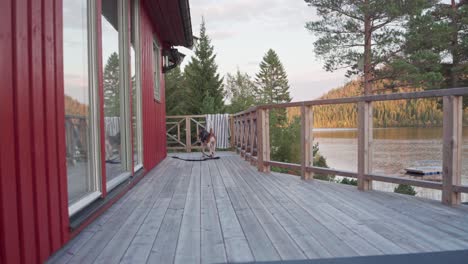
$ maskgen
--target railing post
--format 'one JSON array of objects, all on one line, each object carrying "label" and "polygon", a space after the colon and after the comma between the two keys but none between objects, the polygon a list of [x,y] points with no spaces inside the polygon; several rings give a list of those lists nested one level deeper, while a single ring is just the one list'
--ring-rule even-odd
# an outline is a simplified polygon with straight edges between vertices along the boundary
[{"label": "railing post", "polygon": [[301,107],[301,177],[304,181],[313,177],[313,173],[307,171],[307,167],[312,166],[313,164],[313,136],[312,132],[313,122],[313,114],[312,107],[303,105]]},{"label": "railing post", "polygon": [[247,153],[248,142],[249,130],[248,117],[246,113],[243,117],[244,125],[244,131],[243,146],[243,150],[242,154],[244,159]]},{"label": "railing post", "polygon": [[246,137],[245,146],[245,151],[244,158],[247,162],[249,160],[249,156],[246,154],[248,154],[250,150],[251,136],[252,125],[251,121],[251,114],[249,113],[247,114],[246,115],[246,123],[248,124],[247,127]]},{"label": "railing post", "polygon": [[191,152],[191,122],[190,117],[186,117],[185,119],[186,125],[186,152]]},{"label": "railing post", "polygon": [[240,153],[239,149],[240,147],[241,130],[240,117],[238,116],[236,116],[236,124],[235,122],[236,128],[236,151],[239,155]]},{"label": "railing post", "polygon": [[257,149],[257,167],[259,171],[264,172],[270,172],[270,166],[264,163],[270,161],[270,151],[269,118],[269,110],[263,109],[257,109],[257,140],[258,144]]},{"label": "railing post", "polygon": [[231,131],[230,140],[230,145],[232,149],[235,145],[235,134],[234,123],[234,119],[233,115],[230,115],[230,133]]},{"label": "railing post", "polygon": [[255,127],[255,112],[251,112],[250,115],[250,132],[249,147],[250,159],[251,163],[253,161],[255,141],[255,132],[256,134]]},{"label": "railing post", "polygon": [[462,100],[463,96],[444,96],[443,99],[443,179],[442,202],[447,205],[459,205],[461,202],[461,194],[453,191],[453,187],[456,185],[461,185],[461,178],[462,140]]},{"label": "railing post", "polygon": [[373,130],[372,132],[373,124],[373,117],[372,102],[359,102],[358,105],[358,189],[363,191],[372,189],[372,180],[366,179],[365,174],[371,173],[372,169],[372,150]]},{"label": "railing post", "polygon": [[243,151],[245,147],[246,128],[246,123],[245,116],[244,113],[241,117],[241,125],[242,135],[240,141],[241,139],[240,153],[241,157],[244,157],[245,152]]},{"label": "railing post", "polygon": [[179,142],[180,140],[180,123],[178,123],[177,126],[177,138]]}]

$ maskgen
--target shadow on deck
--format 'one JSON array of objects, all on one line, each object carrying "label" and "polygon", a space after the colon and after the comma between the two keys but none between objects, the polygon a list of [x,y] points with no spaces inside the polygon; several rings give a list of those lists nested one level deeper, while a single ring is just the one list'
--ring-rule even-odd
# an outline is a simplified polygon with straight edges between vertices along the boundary
[{"label": "shadow on deck", "polygon": [[[234,153],[223,152],[220,159],[201,162],[186,162],[168,157],[128,193],[49,260],[50,263],[216,263],[234,262],[309,263],[464,263],[468,258],[468,209],[464,206],[452,208],[442,205],[438,202],[396,194],[375,191],[359,192],[356,187],[320,181],[303,181],[294,176],[274,173],[262,174]],[[180,156],[199,157],[199,152]]]}]

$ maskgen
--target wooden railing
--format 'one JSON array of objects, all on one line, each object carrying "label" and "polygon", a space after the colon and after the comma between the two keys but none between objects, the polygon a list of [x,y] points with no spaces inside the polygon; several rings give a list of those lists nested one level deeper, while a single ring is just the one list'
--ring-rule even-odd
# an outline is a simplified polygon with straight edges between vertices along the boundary
[{"label": "wooden railing", "polygon": [[66,115],[65,118],[66,144],[66,153],[67,161],[74,162],[79,159],[86,159],[88,154],[88,143],[87,139],[88,123],[86,116],[72,115]]},{"label": "wooden railing", "polygon": [[169,150],[185,150],[186,152],[190,152],[193,150],[202,148],[199,143],[198,135],[201,128],[206,128],[206,119],[205,115],[186,115],[182,116],[166,116],[166,126],[167,148]]},{"label": "wooden railing", "polygon": [[[442,190],[442,203],[449,205],[456,205],[461,203],[461,193],[468,193],[468,186],[461,185],[462,125],[462,108],[463,96],[468,94],[468,88],[454,88],[419,92],[386,94],[334,99],[327,99],[278,104],[273,104],[257,106],[233,115],[234,146],[241,156],[257,166],[259,171],[268,172],[272,166],[300,171],[302,179],[313,178],[314,173],[336,175],[357,178],[359,190],[372,190],[372,181],[377,181],[409,185],[433,189]],[[437,182],[384,175],[372,173],[373,117],[372,102],[408,99],[438,98],[443,97],[443,160],[442,164],[443,176],[442,182]],[[347,104],[351,103],[358,104],[358,161],[357,172],[344,171],[313,166],[313,111],[312,106]],[[279,162],[270,160],[269,110],[288,107],[301,107],[301,164],[296,164]]]}]

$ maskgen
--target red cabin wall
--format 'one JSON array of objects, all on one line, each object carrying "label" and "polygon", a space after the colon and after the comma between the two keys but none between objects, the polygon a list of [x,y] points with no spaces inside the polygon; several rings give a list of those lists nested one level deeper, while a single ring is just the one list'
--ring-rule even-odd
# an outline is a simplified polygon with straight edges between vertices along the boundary
[{"label": "red cabin wall", "polygon": [[159,29],[153,26],[145,8],[141,8],[141,64],[142,91],[143,123],[143,159],[145,170],[150,170],[166,157],[166,129],[165,124],[166,120],[165,103],[165,99],[164,78],[161,78],[161,102],[155,101],[153,93],[154,82],[152,61],[153,45],[153,37],[158,35]]},{"label": "red cabin wall", "polygon": [[65,162],[64,115],[62,49],[62,0],[29,1],[25,0],[1,0],[0,5],[0,88],[1,107],[0,162],[0,263],[39,263],[45,261],[49,255],[60,248],[69,238],[68,206]]},{"label": "red cabin wall", "polygon": [[[0,263],[42,263],[70,239],[65,151],[64,106],[62,31],[62,0],[1,0],[0,5],[0,125]],[[161,102],[156,102],[153,98],[152,42],[159,29],[152,24],[145,8],[141,7],[141,36],[142,60],[141,64],[143,121],[143,160],[145,171],[149,171],[166,157],[164,80],[161,80]]]}]

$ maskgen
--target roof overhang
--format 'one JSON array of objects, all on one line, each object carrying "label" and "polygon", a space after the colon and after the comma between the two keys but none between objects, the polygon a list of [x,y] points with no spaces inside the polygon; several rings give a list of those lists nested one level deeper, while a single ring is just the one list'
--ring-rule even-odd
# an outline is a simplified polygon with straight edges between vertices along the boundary
[{"label": "roof overhang", "polygon": [[191,20],[190,11],[189,0],[143,0],[144,4],[148,11],[149,16],[153,24],[158,30],[158,34],[161,39],[162,44],[166,46],[184,46],[190,48],[193,46],[193,41]]}]

